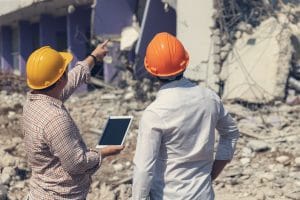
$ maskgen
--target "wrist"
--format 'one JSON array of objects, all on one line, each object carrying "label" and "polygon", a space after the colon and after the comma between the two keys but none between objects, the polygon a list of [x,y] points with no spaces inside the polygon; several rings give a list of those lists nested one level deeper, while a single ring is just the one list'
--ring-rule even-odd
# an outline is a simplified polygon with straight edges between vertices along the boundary
[{"label": "wrist", "polygon": [[92,54],[87,55],[90,56],[93,60],[95,65],[96,63],[97,65],[98,60],[96,56]]}]

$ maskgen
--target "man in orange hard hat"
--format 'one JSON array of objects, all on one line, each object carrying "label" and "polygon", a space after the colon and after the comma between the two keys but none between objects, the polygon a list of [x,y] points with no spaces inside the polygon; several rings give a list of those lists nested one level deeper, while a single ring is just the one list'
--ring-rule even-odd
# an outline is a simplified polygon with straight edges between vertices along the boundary
[{"label": "man in orange hard hat", "polygon": [[[155,101],[147,107],[141,118],[134,161],[134,167],[133,186],[132,190],[133,196],[133,200],[140,200],[149,198],[155,200],[176,200],[180,199],[185,200],[214,200],[214,193],[212,187],[212,182],[220,173],[228,162],[232,159],[239,133],[235,123],[224,107],[220,99],[213,91],[199,86],[191,82],[182,76],[188,64],[189,57],[181,42],[171,35],[167,33],[159,33],[152,40],[147,47],[146,54],[144,61],[146,70],[152,75],[158,78],[162,84]],[[215,158],[214,157],[215,129],[219,132],[220,138]]]},{"label": "man in orange hard hat", "polygon": [[81,200],[86,198],[91,182],[91,176],[100,167],[101,161],[105,157],[119,153],[125,147],[121,146],[112,146],[104,148],[99,151],[88,149],[83,140],[75,123],[63,103],[82,83],[86,83],[90,75],[90,71],[97,62],[103,59],[107,52],[106,48],[107,40],[103,44],[99,44],[91,54],[82,61],[77,63],[73,69],[68,72],[68,66],[73,57],[71,53],[57,51],[48,46],[43,47],[33,52],[28,59],[26,67],[27,79],[27,84],[33,90],[28,93],[27,101],[23,109],[22,128],[29,165],[32,170],[32,175],[30,181],[30,192],[27,199],[34,200],[41,200],[66,199]]}]

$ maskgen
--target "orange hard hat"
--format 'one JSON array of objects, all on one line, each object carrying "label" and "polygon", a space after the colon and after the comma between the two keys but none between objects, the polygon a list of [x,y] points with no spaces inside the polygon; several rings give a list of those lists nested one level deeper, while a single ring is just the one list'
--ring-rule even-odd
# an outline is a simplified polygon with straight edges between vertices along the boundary
[{"label": "orange hard hat", "polygon": [[65,71],[68,65],[73,58],[72,54],[67,52],[59,52],[55,50],[48,46],[44,46],[34,51],[28,58],[26,66],[27,84],[31,89],[44,89],[52,85],[58,81]]},{"label": "orange hard hat", "polygon": [[182,44],[177,38],[170,34],[165,32],[163,32],[155,35],[155,36],[151,41],[148,46],[146,51],[146,55],[144,59],[144,64],[147,71],[151,74],[155,76],[162,77],[170,77],[178,75],[182,73],[186,68],[188,64],[189,60],[189,56],[187,52],[184,48]]}]

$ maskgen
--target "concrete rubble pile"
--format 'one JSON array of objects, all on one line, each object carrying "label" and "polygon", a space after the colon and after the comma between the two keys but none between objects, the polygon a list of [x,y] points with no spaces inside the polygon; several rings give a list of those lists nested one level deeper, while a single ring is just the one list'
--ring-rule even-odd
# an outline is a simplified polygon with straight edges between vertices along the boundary
[{"label": "concrete rubble pile", "polygon": [[[221,200],[220,195],[227,194],[229,199],[299,199],[300,174],[300,137],[299,133],[300,129],[299,119],[300,105],[291,106],[277,101],[275,106],[244,106],[239,104],[229,103],[225,105],[237,121],[241,134],[241,138],[238,144],[235,158],[229,165],[221,176],[215,183],[217,197]],[[70,111],[71,115],[78,125],[85,141],[91,147],[95,146],[108,115],[134,115],[134,122],[125,143],[126,148],[122,154],[105,160],[101,168],[93,177],[93,182],[88,196],[88,200],[103,199],[129,199],[131,191],[133,164],[132,162],[135,148],[138,125],[142,112],[155,96],[156,88],[152,93],[148,79],[141,82],[130,82],[125,89],[106,89],[96,90],[92,92],[79,94],[72,97],[66,102],[66,106]],[[22,94],[14,94],[10,95],[2,91],[1,96],[0,118],[1,122],[0,135],[1,146],[0,151],[1,156],[0,163],[0,199],[21,199],[28,191],[28,179],[31,170],[27,166],[20,128],[21,107],[26,97]]]},{"label": "concrete rubble pile", "polygon": [[[95,147],[102,129],[109,115],[130,115],[134,116],[134,122],[131,128],[131,131],[127,138],[126,145],[126,149],[123,154],[117,157],[108,159],[104,161],[103,168],[95,175],[95,179],[92,185],[92,190],[89,199],[128,199],[131,193],[130,189],[132,166],[132,159],[135,147],[138,124],[142,110],[155,98],[157,87],[153,86],[150,80],[146,79],[138,82],[131,80],[123,83],[123,89],[102,89],[73,96],[66,102],[66,106],[70,111],[72,116],[77,123],[82,133],[85,140],[90,147]],[[28,191],[28,179],[31,173],[27,165],[20,127],[20,119],[22,112],[22,107],[27,99],[25,93],[12,93],[2,90],[0,93],[0,185],[0,200],[8,199],[13,200],[22,199]]]},{"label": "concrete rubble pile", "polygon": [[298,1],[273,1],[274,3],[267,1],[224,1],[220,0],[215,2],[216,14],[215,13],[216,24],[213,28],[212,37],[214,44],[214,73],[218,75],[220,88],[219,92],[223,95],[223,99],[232,100],[239,100],[252,103],[269,103],[278,100],[286,100],[291,103],[299,103],[300,83],[299,69],[300,56],[300,6]]},{"label": "concrete rubble pile", "polygon": [[[237,122],[241,133],[241,137],[238,143],[235,157],[218,179],[214,183],[217,200],[265,200],[269,199],[294,200],[300,199],[300,106],[296,101],[299,96],[300,64],[300,5],[295,1],[274,5],[265,1],[239,1],[245,3],[248,10],[243,11],[246,20],[239,18],[228,26],[228,22],[234,18],[227,19],[225,26],[220,26],[221,22],[213,28],[214,52],[214,72],[219,80],[219,93],[223,95],[225,106]],[[158,88],[158,84],[148,79],[144,79],[140,81],[132,80],[132,76],[129,72],[123,74],[122,80],[116,88],[104,84],[102,88],[89,92],[75,94],[65,104],[81,131],[83,137],[90,148],[95,146],[109,115],[131,115],[135,117],[125,144],[126,148],[120,155],[105,159],[100,169],[93,177],[93,181],[87,200],[101,199],[106,200],[116,199],[125,200],[130,199],[131,192],[133,165],[133,159],[138,131],[138,124],[143,111],[150,102],[154,100]],[[0,75],[0,199],[20,200],[28,193],[29,179],[31,172],[27,164],[20,126],[20,119],[25,99],[26,86],[24,79],[13,76]],[[267,7],[252,7],[258,2],[265,2]],[[234,10],[230,10],[232,16],[241,16]],[[227,9],[236,7],[227,5]]]},{"label": "concrete rubble pile", "polygon": [[0,90],[6,90],[6,91],[11,93],[13,92],[17,92],[22,93],[27,91],[27,87],[26,85],[25,78],[17,75],[1,73],[0,71]]}]

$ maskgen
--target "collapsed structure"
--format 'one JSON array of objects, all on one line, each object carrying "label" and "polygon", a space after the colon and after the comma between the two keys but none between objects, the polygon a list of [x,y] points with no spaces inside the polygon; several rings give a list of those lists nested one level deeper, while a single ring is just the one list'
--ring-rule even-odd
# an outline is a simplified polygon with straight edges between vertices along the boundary
[{"label": "collapsed structure", "polygon": [[[220,32],[227,35],[228,43],[222,46],[226,49],[231,49],[227,55],[220,51],[221,65],[217,66],[216,73],[219,75],[220,81],[224,87],[222,89],[223,98],[231,100],[236,99],[253,103],[264,103],[273,102],[276,100],[284,100],[288,95],[293,96],[299,93],[299,72],[300,68],[299,63],[299,56],[300,26],[298,19],[300,15],[299,2],[286,2],[278,1],[272,3],[267,1],[253,1],[249,2],[237,3],[233,5],[231,13],[236,13],[229,16],[219,16],[218,20]],[[226,12],[231,9],[226,8]],[[229,22],[232,23],[230,27]]]},{"label": "collapsed structure", "polygon": [[[67,37],[67,47],[80,59],[79,50],[83,50],[88,43],[107,38],[113,39],[110,45],[111,54],[107,58],[102,68],[95,72],[93,80],[104,89],[74,96],[65,103],[79,127],[88,146],[93,146],[99,137],[99,130],[108,115],[133,115],[136,119],[126,140],[125,153],[111,160],[105,160],[102,168],[94,177],[88,199],[117,199],[126,200],[131,197],[131,188],[132,160],[134,153],[139,120],[144,109],[156,96],[155,83],[151,79],[133,80],[143,77],[142,50],[152,33],[158,31],[170,31],[182,40],[192,57],[185,76],[213,89],[221,94],[230,113],[237,121],[241,135],[237,148],[237,156],[214,183],[217,199],[245,199],[249,200],[268,199],[299,199],[300,171],[300,153],[299,119],[300,105],[291,106],[277,101],[292,98],[299,95],[299,4],[298,0],[290,1],[247,0],[185,1],[166,0],[162,1],[120,1],[111,0],[96,2],[106,6],[107,10],[98,11],[99,16],[94,21],[94,25],[101,21],[108,24],[98,25],[97,30],[102,26],[106,27],[106,32],[95,34],[95,39],[82,34],[82,26],[75,24],[75,32],[70,31]],[[12,54],[7,47],[1,54],[0,95],[0,199],[20,200],[29,192],[29,179],[31,172],[26,160],[20,127],[20,118],[26,97],[22,92],[26,90],[25,77],[6,73],[4,69],[20,69],[24,53],[24,45],[19,41],[20,46],[15,44],[14,49],[20,49],[19,54]],[[69,30],[71,24],[90,18],[85,15],[90,8],[92,1],[79,0],[75,1],[54,0],[50,1],[34,1],[24,0],[17,12],[8,16],[0,16],[0,24],[7,20],[7,25],[1,27],[2,33],[0,46],[9,47],[9,38],[18,35],[14,32],[19,28],[19,37],[30,34],[24,31],[24,22],[18,24],[15,16],[20,14],[22,20],[27,20],[27,8],[38,10],[35,4],[40,4],[41,12],[49,12],[46,16],[37,17],[26,23],[34,31],[34,27],[39,27],[40,34],[34,36],[42,44],[58,45],[57,39],[66,36],[63,30]],[[138,2],[138,8],[133,19],[128,2]],[[45,27],[53,27],[60,24],[58,29],[46,35]],[[112,19],[108,22],[104,21],[116,12],[122,17]],[[67,2],[61,9],[47,7],[53,3],[60,6]],[[255,104],[237,104],[235,100],[250,102]],[[11,57],[17,56],[20,62],[12,62]],[[118,22],[117,26],[110,27],[109,24]],[[119,90],[112,85],[118,82]],[[11,27],[9,19],[15,19]],[[18,68],[13,68],[11,63],[17,64]],[[117,1],[121,5],[116,9]],[[81,20],[73,20],[77,16]],[[133,74],[126,69],[133,70]],[[109,13],[113,8],[115,12]],[[106,83],[98,79],[104,79]],[[20,9],[25,6],[25,10]]]},{"label": "collapsed structure", "polygon": [[[175,35],[181,40],[190,54],[190,62],[184,76],[198,82],[216,91],[226,100],[239,100],[252,103],[267,103],[289,98],[296,98],[300,90],[300,25],[299,21],[300,11],[299,1],[270,1],[266,0],[248,1],[236,0],[228,1],[222,0],[190,1],[172,0],[152,1],[148,0],[104,1],[100,0],[60,1],[41,1],[20,1],[16,7],[6,5],[0,10],[1,40],[1,73],[13,72],[24,77],[26,59],[31,51],[41,45],[50,45],[59,50],[70,50],[75,56],[73,63],[83,58],[99,41],[109,38],[111,41],[109,45],[110,54],[106,57],[105,62],[94,69],[92,74],[95,78],[104,80],[108,84],[121,86],[128,77],[135,79],[143,79],[146,75],[143,64],[146,47],[151,38],[158,32],[166,31]],[[93,83],[101,86],[106,85],[92,78]]]}]

